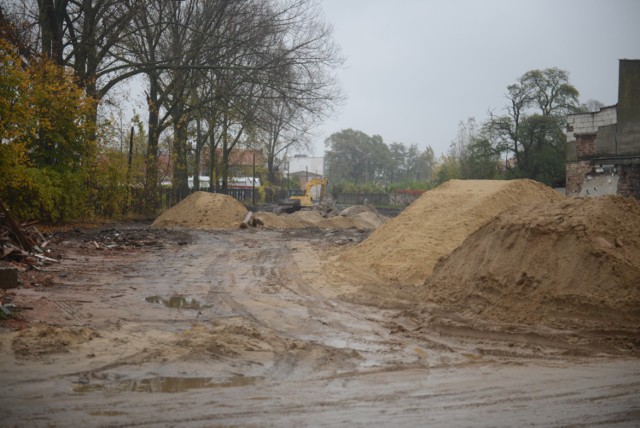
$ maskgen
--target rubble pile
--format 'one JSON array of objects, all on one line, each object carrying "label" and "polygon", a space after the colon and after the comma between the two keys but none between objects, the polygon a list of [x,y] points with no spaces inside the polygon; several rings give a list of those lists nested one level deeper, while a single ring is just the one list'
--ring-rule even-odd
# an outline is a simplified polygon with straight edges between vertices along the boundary
[{"label": "rubble pile", "polygon": [[37,229],[34,222],[19,224],[0,200],[0,288],[3,292],[0,298],[0,320],[13,319],[20,308],[13,304],[12,297],[5,290],[17,288],[19,284],[19,271],[30,269],[40,270],[40,266],[51,263],[59,263],[58,259],[50,257],[49,240]]},{"label": "rubble pile", "polygon": [[19,224],[4,206],[0,204],[0,261],[18,263],[16,264],[33,266],[47,262],[58,262],[58,260],[49,256],[50,250],[47,246],[51,243],[51,240],[43,235],[36,226],[37,222],[31,222]]},{"label": "rubble pile", "polygon": [[132,249],[144,247],[149,248],[163,248],[168,241],[177,243],[179,245],[185,245],[188,241],[188,236],[176,232],[167,234],[164,231],[161,235],[158,231],[146,228],[137,228],[133,229],[119,228],[110,228],[108,229],[102,229],[91,232],[83,232],[77,229],[60,236],[57,240],[62,240],[62,242],[75,234],[82,242],[79,247],[90,249],[107,250],[117,250]]}]

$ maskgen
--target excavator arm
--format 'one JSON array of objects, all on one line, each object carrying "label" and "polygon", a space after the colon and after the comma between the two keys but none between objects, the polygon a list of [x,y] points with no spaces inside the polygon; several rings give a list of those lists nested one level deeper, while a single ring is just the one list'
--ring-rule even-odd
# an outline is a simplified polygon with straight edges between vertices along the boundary
[{"label": "excavator arm", "polygon": [[313,178],[308,181],[305,185],[305,191],[304,195],[300,196],[293,196],[289,199],[297,199],[300,201],[300,205],[304,207],[310,207],[314,205],[314,201],[312,193],[313,189],[317,186],[320,186],[320,194],[318,199],[316,200],[320,201],[323,199],[326,193],[327,179],[326,177],[322,178]]},{"label": "excavator arm", "polygon": [[[305,186],[305,191],[303,195],[295,196],[290,196],[287,200],[279,204],[282,206],[277,210],[280,211],[291,212],[296,211],[304,207],[310,207],[314,206],[314,202],[323,200],[326,194],[326,188],[328,181],[326,177],[322,178],[313,178],[308,181]],[[313,189],[318,186],[320,186],[320,192],[319,197],[314,200]]]}]

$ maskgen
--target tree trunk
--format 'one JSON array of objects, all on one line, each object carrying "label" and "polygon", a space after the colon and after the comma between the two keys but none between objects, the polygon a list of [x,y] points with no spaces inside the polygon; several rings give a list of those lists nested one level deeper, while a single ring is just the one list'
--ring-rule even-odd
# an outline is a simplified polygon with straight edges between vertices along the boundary
[{"label": "tree trunk", "polygon": [[159,107],[157,85],[152,76],[150,76],[150,90],[147,98],[148,108],[148,136],[146,160],[146,170],[144,204],[144,212],[148,214],[154,214],[159,207],[158,170],[158,147],[160,130],[159,121]]},{"label": "tree trunk", "polygon": [[270,137],[269,135],[270,142],[267,148],[267,172],[268,182],[272,184],[276,183],[275,158],[276,157],[275,153],[278,137],[277,133],[271,133]]},{"label": "tree trunk", "polygon": [[216,151],[215,134],[212,130],[209,137],[210,138],[209,147],[210,153],[209,174],[210,178],[210,182],[209,191],[212,192],[217,192],[218,182],[216,167]]},{"label": "tree trunk", "polygon": [[173,170],[173,179],[172,184],[174,197],[177,202],[183,199],[189,194],[188,182],[187,151],[187,131],[185,118],[182,112],[182,106],[177,106],[173,115],[174,125],[174,129],[173,152],[172,156],[174,161]]},{"label": "tree trunk", "polygon": [[267,156],[267,176],[268,182],[272,184],[275,183],[276,179],[276,172],[274,166],[275,161],[275,157],[273,153],[270,151]]},{"label": "tree trunk", "polygon": [[203,144],[202,142],[201,127],[201,119],[197,117],[196,124],[197,129],[196,136],[196,145],[195,149],[194,158],[193,187],[195,191],[200,191],[200,179],[199,181],[200,173],[200,166],[201,152]]},{"label": "tree trunk", "polygon": [[223,126],[222,145],[222,157],[220,167],[220,174],[222,183],[221,188],[221,192],[226,194],[228,189],[228,181],[229,167],[230,151],[228,139],[228,129],[225,120],[225,125]]},{"label": "tree trunk", "polygon": [[59,65],[63,65],[63,19],[68,0],[38,0],[39,12],[39,23],[42,33],[42,53],[53,61]]}]

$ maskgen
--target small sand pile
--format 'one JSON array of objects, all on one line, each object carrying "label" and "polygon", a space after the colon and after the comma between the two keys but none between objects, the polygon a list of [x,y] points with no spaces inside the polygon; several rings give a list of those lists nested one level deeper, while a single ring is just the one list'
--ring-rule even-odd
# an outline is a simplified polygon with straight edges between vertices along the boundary
[{"label": "small sand pile", "polygon": [[375,229],[387,220],[387,217],[379,214],[375,208],[370,206],[353,206],[342,211],[339,215],[326,218],[321,215],[319,211],[313,210],[303,210],[290,214],[284,214],[278,215],[265,212],[260,212],[255,214],[256,218],[263,222],[265,227],[278,228],[293,228],[316,227],[323,229],[344,229],[355,228],[365,230]]},{"label": "small sand pile", "polygon": [[324,219],[321,214],[317,211],[313,210],[300,210],[287,216],[295,222],[300,222],[309,225],[314,225],[318,223]]},{"label": "small sand pile", "polygon": [[242,221],[247,212],[246,207],[234,198],[227,195],[205,192],[195,192],[162,214],[152,223],[152,227],[162,228],[177,227],[182,227],[196,229],[212,229],[237,228]]},{"label": "small sand pile", "polygon": [[340,216],[350,218],[362,229],[375,229],[380,226],[388,220],[388,217],[381,214],[378,211],[373,205],[355,205],[345,209],[340,212]]},{"label": "small sand pile", "polygon": [[602,328],[640,328],[640,202],[612,195],[598,198],[579,198],[543,203],[536,206],[520,207],[505,212],[470,236],[460,247],[438,264],[422,290],[423,300],[437,303],[449,309],[466,315],[511,323],[540,324],[555,327]]},{"label": "small sand pile", "polygon": [[378,214],[378,211],[373,206],[369,205],[356,205],[345,208],[338,214],[346,217],[353,217],[358,215],[362,213],[369,212]]},{"label": "small sand pile", "polygon": [[343,253],[338,262],[338,269],[354,277],[360,277],[367,281],[383,281],[387,283],[397,283],[419,285],[430,275],[438,259],[448,254],[461,244],[466,237],[501,212],[513,206],[559,200],[565,197],[548,187],[530,180],[503,181],[499,180],[452,180],[435,189],[426,192],[399,215],[383,224],[366,240]]}]

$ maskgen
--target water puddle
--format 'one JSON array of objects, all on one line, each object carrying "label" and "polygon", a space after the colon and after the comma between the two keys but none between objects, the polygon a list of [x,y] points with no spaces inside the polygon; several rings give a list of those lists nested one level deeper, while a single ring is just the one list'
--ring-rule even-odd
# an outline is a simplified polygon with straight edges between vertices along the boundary
[{"label": "water puddle", "polygon": [[211,378],[189,377],[190,378],[176,377],[159,377],[135,380],[131,379],[104,384],[75,384],[72,391],[79,393],[103,392],[135,392],[158,393],[179,393],[194,389],[215,388],[221,388],[245,386],[254,384],[258,378],[254,377],[235,376],[224,382],[213,382]]},{"label": "water puddle", "polygon": [[194,298],[189,299],[184,296],[175,295],[168,298],[166,298],[159,296],[152,296],[144,298],[148,302],[158,304],[162,304],[167,307],[171,308],[186,309],[193,309],[197,310],[204,309],[212,307],[212,305],[203,305]]}]

